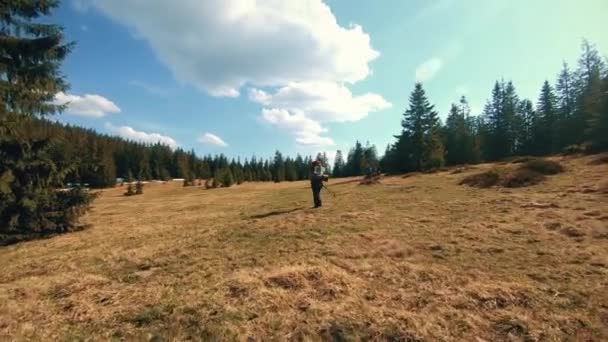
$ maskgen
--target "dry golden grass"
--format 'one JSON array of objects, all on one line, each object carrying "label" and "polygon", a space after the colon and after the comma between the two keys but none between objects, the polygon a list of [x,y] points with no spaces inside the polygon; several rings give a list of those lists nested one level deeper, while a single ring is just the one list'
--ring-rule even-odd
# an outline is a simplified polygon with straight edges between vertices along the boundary
[{"label": "dry golden grass", "polygon": [[77,233],[0,248],[0,340],[189,340],[302,340],[489,341],[512,340],[519,341],[608,340],[608,196],[598,190],[608,171],[608,165],[588,166],[589,158],[560,158],[567,171],[536,186],[513,189],[496,188],[480,189],[457,185],[462,177],[488,169],[495,165],[480,165],[457,174],[446,172],[408,177],[385,177],[379,185],[359,186],[358,181],[334,180],[329,185],[337,196],[324,195],[324,208],[310,209],[312,199],[307,183],[249,184],[227,189],[206,190],[202,187],[182,188],[181,184],[147,185],[143,196],[125,197],[121,188],[104,191],[85,220],[90,228]]}]

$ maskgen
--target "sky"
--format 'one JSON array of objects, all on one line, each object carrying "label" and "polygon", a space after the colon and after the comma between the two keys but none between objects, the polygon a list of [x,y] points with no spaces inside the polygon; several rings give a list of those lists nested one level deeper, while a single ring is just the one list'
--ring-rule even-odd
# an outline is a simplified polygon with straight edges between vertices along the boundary
[{"label": "sky", "polygon": [[56,118],[60,121],[95,129],[100,132],[143,142],[159,142],[204,154],[222,153],[230,157],[271,157],[277,149],[287,155],[312,155],[324,150],[332,157],[337,149],[347,151],[358,140],[375,144],[381,153],[400,131],[400,123],[415,82],[421,82],[443,120],[451,104],[466,94],[475,115],[480,113],[495,81],[502,78],[513,81],[520,96],[535,100],[545,78],[553,83],[564,61],[575,67],[583,37],[595,44],[603,55],[608,54],[608,38],[605,21],[608,16],[608,0],[388,0],[374,1],[352,0],[64,0],[49,20],[64,27],[67,40],[76,42],[74,49],[64,62],[62,70],[71,86],[69,90],[56,96],[57,103],[69,103],[67,110]]}]

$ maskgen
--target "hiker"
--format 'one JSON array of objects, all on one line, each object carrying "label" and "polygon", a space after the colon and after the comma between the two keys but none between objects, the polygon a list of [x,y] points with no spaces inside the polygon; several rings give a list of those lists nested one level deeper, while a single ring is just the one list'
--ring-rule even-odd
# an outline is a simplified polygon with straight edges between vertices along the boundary
[{"label": "hiker", "polygon": [[328,176],[324,175],[325,170],[320,161],[316,159],[311,165],[311,186],[313,193],[314,208],[318,208],[322,206],[322,200],[321,202],[320,192],[323,186],[323,182],[328,180]]}]

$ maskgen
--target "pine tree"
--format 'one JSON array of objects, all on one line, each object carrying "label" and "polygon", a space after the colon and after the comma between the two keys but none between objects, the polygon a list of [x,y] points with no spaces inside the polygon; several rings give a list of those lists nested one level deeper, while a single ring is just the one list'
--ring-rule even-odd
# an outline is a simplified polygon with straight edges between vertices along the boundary
[{"label": "pine tree", "polygon": [[234,183],[234,177],[231,171],[227,166],[226,168],[222,169],[221,176],[221,181],[224,187],[231,187]]},{"label": "pine tree", "polygon": [[275,182],[281,182],[285,180],[285,169],[284,160],[282,154],[278,151],[276,151],[275,154],[273,162],[272,180]]},{"label": "pine tree", "polygon": [[604,151],[608,150],[608,73],[602,81],[601,91],[600,108],[599,113],[591,118],[590,123],[590,136],[594,149]]},{"label": "pine tree", "polygon": [[520,107],[519,111],[521,119],[520,129],[518,132],[516,140],[517,140],[516,152],[520,155],[528,155],[537,153],[536,138],[538,134],[536,131],[539,125],[533,103],[529,99],[525,99],[520,102]]},{"label": "pine tree", "polygon": [[586,141],[593,140],[594,131],[592,127],[598,121],[601,116],[602,106],[602,98],[606,95],[602,93],[602,77],[605,73],[605,64],[595,46],[585,40],[582,42],[582,54],[579,59],[579,63],[576,75],[577,101],[577,109],[573,128],[579,135],[578,143]]},{"label": "pine tree", "polygon": [[415,88],[409,99],[409,108],[405,111],[402,123],[402,134],[399,138],[398,144],[402,148],[407,146],[407,155],[401,151],[397,152],[402,159],[399,163],[403,165],[409,164],[408,157],[410,157],[415,169],[418,170],[442,166],[444,162],[444,150],[440,134],[440,124],[438,116],[433,105],[430,104],[421,83],[416,83]]},{"label": "pine tree", "polygon": [[540,154],[545,154],[558,152],[560,146],[559,137],[558,117],[557,104],[557,99],[551,86],[547,80],[543,84],[537,106],[537,114],[538,116],[537,125],[541,125],[536,130],[540,135],[535,140],[535,144],[537,147]]},{"label": "pine tree", "polygon": [[517,110],[519,107],[519,101],[515,89],[512,82],[504,83],[504,81],[499,82],[497,81],[492,91],[492,98],[485,106],[483,115],[484,119],[484,158],[489,161],[499,160],[509,156],[513,155],[516,149],[516,138],[520,123],[519,116]]},{"label": "pine tree", "polygon": [[62,232],[72,229],[77,218],[93,198],[79,189],[62,192],[55,190],[62,186],[65,178],[77,165],[60,165],[49,157],[53,141],[51,135],[43,134],[37,137],[22,129],[34,116],[43,116],[59,112],[64,107],[53,104],[54,96],[68,87],[60,72],[61,63],[73,45],[63,43],[62,29],[56,25],[40,23],[39,18],[48,14],[59,5],[57,1],[13,1],[0,5],[1,26],[0,31],[0,49],[2,53],[0,60],[0,142],[0,224],[0,242],[3,243],[37,235]]},{"label": "pine tree", "polygon": [[337,177],[336,178],[344,176],[344,172],[345,164],[344,158],[342,153],[341,150],[338,150],[335,157],[333,171],[333,177]]},{"label": "pine tree", "polygon": [[576,88],[574,75],[565,62],[564,62],[555,87],[557,100],[558,112],[558,127],[560,139],[560,149],[570,145],[575,144],[578,139],[576,132],[573,132],[573,128],[576,124]]},{"label": "pine tree", "polygon": [[138,180],[135,186],[135,193],[136,195],[140,195],[143,194],[144,183],[140,180]]}]

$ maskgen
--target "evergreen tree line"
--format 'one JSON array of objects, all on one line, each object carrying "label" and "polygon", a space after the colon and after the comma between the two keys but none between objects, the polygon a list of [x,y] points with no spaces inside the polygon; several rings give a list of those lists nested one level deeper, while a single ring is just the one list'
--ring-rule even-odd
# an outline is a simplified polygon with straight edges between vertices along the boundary
[{"label": "evergreen tree line", "polygon": [[375,145],[371,145],[368,141],[364,147],[358,140],[352,149],[348,153],[345,160],[341,150],[337,150],[335,158],[332,175],[335,177],[346,177],[359,176],[364,174],[368,168],[378,169],[380,162]]},{"label": "evergreen tree line", "polygon": [[[243,161],[239,159],[230,159],[224,155],[197,156],[194,151],[186,151],[180,148],[173,150],[168,146],[159,143],[147,144],[126,140],[119,137],[100,134],[93,130],[59,123],[43,119],[34,119],[20,124],[22,132],[32,137],[45,136],[53,137],[54,143],[50,151],[52,159],[58,163],[72,163],[78,166],[66,175],[66,183],[88,184],[88,186],[98,188],[114,186],[117,178],[122,178],[126,181],[141,180],[167,180],[177,178],[186,180],[187,185],[194,185],[196,179],[215,179],[225,187],[245,182],[270,181],[274,182],[303,180],[309,178],[311,156],[284,157],[278,150],[272,159],[266,159],[252,157]],[[316,157],[327,164],[327,154],[321,153]]]},{"label": "evergreen tree line", "polygon": [[[458,102],[451,105],[445,124],[441,123],[434,106],[430,102],[421,84],[417,83],[409,98],[409,108],[404,112],[401,127],[401,133],[395,136],[396,141],[388,146],[380,163],[383,170],[392,173],[429,170],[443,166],[501,160],[514,155],[545,155],[563,152],[591,152],[608,150],[608,65],[594,46],[585,40],[582,44],[582,52],[574,71],[565,63],[554,84],[546,80],[540,89],[540,94],[535,106],[531,100],[519,97],[512,81],[497,80],[481,115],[473,116],[466,97],[462,96]],[[361,149],[358,143],[351,154],[361,159]],[[358,169],[351,166],[352,175],[361,174]],[[362,159],[354,164],[365,163]]]}]

